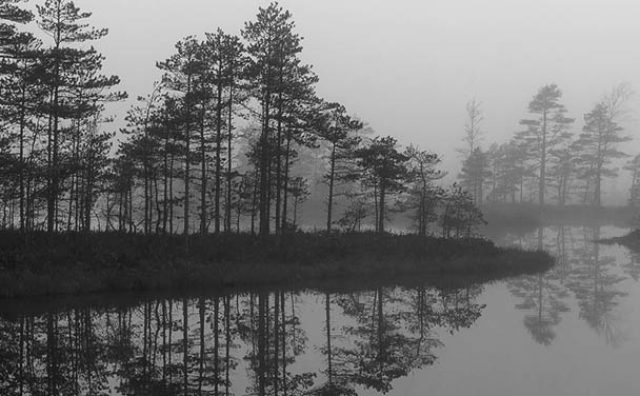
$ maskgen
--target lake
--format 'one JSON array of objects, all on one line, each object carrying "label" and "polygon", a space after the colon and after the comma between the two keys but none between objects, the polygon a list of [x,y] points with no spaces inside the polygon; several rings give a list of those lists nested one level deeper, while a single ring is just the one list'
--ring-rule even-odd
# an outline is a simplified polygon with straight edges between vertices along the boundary
[{"label": "lake", "polygon": [[76,301],[4,302],[0,310],[0,395],[377,395],[619,395],[640,394],[640,382],[636,377],[640,363],[640,256],[620,246],[594,244],[592,240],[625,234],[628,230],[611,226],[556,226],[522,234],[502,232],[499,244],[546,249],[558,258],[556,267],[545,274],[459,288],[435,289],[429,279],[416,280],[410,285],[377,285],[366,287],[338,285],[330,289],[297,291],[268,289],[204,296],[123,296],[116,299],[84,298]]}]

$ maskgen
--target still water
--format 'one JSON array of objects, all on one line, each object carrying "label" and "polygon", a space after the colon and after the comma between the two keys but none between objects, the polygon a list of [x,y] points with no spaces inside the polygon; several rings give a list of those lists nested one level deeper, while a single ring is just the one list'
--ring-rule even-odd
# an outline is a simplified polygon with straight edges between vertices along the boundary
[{"label": "still water", "polygon": [[345,288],[315,291],[260,290],[230,295],[211,295],[199,298],[160,298],[96,304],[3,306],[0,315],[0,395],[453,395],[640,395],[640,258],[623,247],[593,244],[591,240],[627,233],[624,228],[559,226],[521,235],[504,233],[499,243],[534,248],[541,246],[557,256],[558,266],[544,275],[522,277],[489,284],[443,290],[433,288],[428,281],[410,286],[392,285],[370,289]]}]

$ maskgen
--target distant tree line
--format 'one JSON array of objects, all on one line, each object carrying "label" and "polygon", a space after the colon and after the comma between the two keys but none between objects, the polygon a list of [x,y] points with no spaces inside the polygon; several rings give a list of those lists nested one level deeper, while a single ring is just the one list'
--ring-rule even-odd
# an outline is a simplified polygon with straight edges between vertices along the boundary
[{"label": "distant tree line", "polygon": [[[107,30],[91,28],[86,21],[92,14],[82,11],[70,0],[46,0],[37,6],[35,14],[22,7],[19,0],[0,1],[0,80],[0,177],[1,227],[24,231],[45,230],[49,232],[102,230],[131,232],[199,234],[248,231],[259,235],[283,234],[297,229],[299,205],[309,197],[315,180],[303,171],[306,162],[316,161],[326,188],[326,231],[339,227],[354,232],[373,225],[376,231],[385,232],[391,213],[410,212],[419,235],[470,236],[475,226],[484,221],[471,196],[459,184],[446,189],[436,184],[445,174],[437,169],[440,157],[412,145],[403,150],[391,136],[369,137],[362,123],[342,105],[321,99],[314,90],[319,78],[301,59],[302,46],[291,13],[275,3],[260,9],[254,21],[246,22],[239,36],[219,30],[201,37],[189,36],[176,43],[174,55],[156,64],[163,76],[148,96],[139,98],[126,115],[127,126],[117,133],[103,132],[105,104],[124,100],[128,95],[115,90],[120,78],[101,74],[104,57],[86,43],[105,37]],[[44,34],[40,37],[26,31],[34,23]]]},{"label": "distant tree line", "polygon": [[[602,184],[604,180],[619,176],[618,161],[630,156],[622,150],[622,144],[631,140],[621,125],[632,92],[627,84],[620,84],[604,95],[584,117],[584,125],[581,132],[577,133],[572,129],[576,119],[567,117],[567,110],[561,102],[562,92],[554,83],[540,88],[529,103],[528,110],[530,116],[519,121],[522,128],[508,141],[500,144],[494,143],[484,150],[479,143],[482,136],[480,125],[483,115],[480,103],[476,100],[470,101],[467,106],[468,121],[465,131],[462,169],[459,177],[462,185],[472,194],[474,203],[481,205],[485,202],[535,203],[541,205],[556,204],[561,206],[572,204],[602,206]],[[640,157],[636,157],[624,167],[633,173],[630,204],[640,206]]]}]

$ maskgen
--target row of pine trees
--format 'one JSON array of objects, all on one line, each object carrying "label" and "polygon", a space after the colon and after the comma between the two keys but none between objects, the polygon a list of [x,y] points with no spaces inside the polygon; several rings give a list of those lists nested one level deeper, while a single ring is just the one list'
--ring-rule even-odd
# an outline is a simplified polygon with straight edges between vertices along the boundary
[{"label": "row of pine trees", "polygon": [[[3,0],[0,7],[0,16],[5,22],[0,27],[0,51],[3,59],[0,64],[2,136],[0,140],[0,157],[2,161],[2,202],[17,200],[20,229],[34,229],[38,221],[45,219],[45,227],[49,232],[58,229],[63,221],[63,205],[61,198],[63,191],[67,196],[66,203],[67,223],[74,223],[75,227],[90,228],[91,210],[94,206],[99,174],[103,168],[112,135],[99,131],[100,117],[104,104],[124,99],[126,94],[114,91],[119,82],[118,77],[100,74],[104,58],[94,48],[84,44],[107,35],[107,30],[91,28],[83,22],[90,14],[81,12],[72,2],[58,1],[47,1],[37,6],[37,19],[31,11],[20,8],[17,0]],[[15,26],[35,22],[43,33],[44,40]],[[3,215],[5,222],[7,214],[5,209]]]},{"label": "row of pine trees", "polygon": [[126,114],[126,127],[116,133],[105,132],[105,106],[128,98],[117,90],[120,78],[102,74],[103,57],[90,44],[109,32],[91,27],[87,20],[91,15],[67,0],[45,0],[31,12],[18,0],[2,0],[0,7],[1,28],[0,115],[2,126],[0,145],[2,228],[17,228],[24,231],[45,230],[49,232],[102,230],[154,233],[207,234],[248,230],[259,235],[280,234],[297,228],[299,205],[306,199],[317,182],[302,170],[307,162],[318,161],[326,209],[326,230],[336,227],[353,231],[371,226],[381,233],[392,211],[411,211],[418,232],[425,236],[436,223],[444,236],[467,236],[482,219],[469,194],[457,185],[445,190],[435,185],[445,174],[437,169],[439,156],[412,146],[402,150],[394,137],[371,137],[364,125],[343,106],[317,97],[315,89],[319,77],[301,59],[302,45],[291,14],[276,3],[260,9],[254,20],[246,23],[238,36],[219,30],[201,37],[189,36],[176,43],[174,55],[156,64],[163,76],[147,97],[140,97]]},{"label": "row of pine trees", "polygon": [[[604,95],[585,116],[581,132],[575,133],[575,119],[567,116],[567,109],[562,103],[562,92],[555,83],[541,87],[529,103],[528,110],[530,117],[520,120],[520,130],[507,142],[500,144],[494,143],[487,149],[481,148],[483,114],[480,102],[473,100],[467,104],[468,119],[464,141],[466,147],[462,150],[464,159],[460,176],[461,183],[473,195],[475,203],[481,205],[487,201],[566,205],[571,204],[602,206],[603,181],[620,176],[619,161],[630,156],[622,150],[622,145],[631,140],[621,124],[625,121],[631,92],[628,84],[620,84]],[[633,174],[630,203],[636,207],[640,202],[640,156],[636,156],[625,168]]]}]

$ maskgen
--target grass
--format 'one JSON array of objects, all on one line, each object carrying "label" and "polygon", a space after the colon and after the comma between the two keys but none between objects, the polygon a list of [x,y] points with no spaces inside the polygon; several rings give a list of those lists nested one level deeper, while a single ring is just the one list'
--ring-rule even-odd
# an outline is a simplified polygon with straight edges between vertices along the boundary
[{"label": "grass", "polygon": [[455,240],[402,235],[364,233],[342,234],[296,233],[280,238],[273,236],[261,240],[248,234],[189,237],[189,250],[185,250],[185,238],[180,236],[140,235],[116,233],[64,234],[48,235],[44,233],[22,234],[4,231],[0,236],[0,298],[13,298],[30,296],[69,295],[106,292],[179,291],[209,288],[236,288],[275,285],[301,285],[335,280],[361,282],[368,280],[388,280],[418,276],[470,276],[489,280],[546,270],[553,265],[553,259],[546,253],[497,248],[493,243],[482,239]]}]

